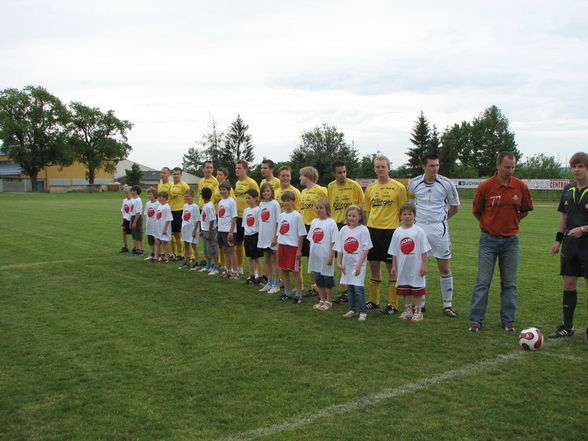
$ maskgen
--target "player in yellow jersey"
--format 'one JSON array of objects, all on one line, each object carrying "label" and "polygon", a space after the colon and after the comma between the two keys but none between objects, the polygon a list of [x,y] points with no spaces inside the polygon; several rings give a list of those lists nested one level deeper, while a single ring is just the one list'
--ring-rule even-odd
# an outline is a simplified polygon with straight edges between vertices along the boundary
[{"label": "player in yellow jersey", "polygon": [[[301,203],[299,211],[303,218],[307,233],[313,220],[317,217],[315,204],[318,198],[327,198],[327,189],[317,184],[319,174],[316,168],[308,166],[300,169],[299,174],[300,185],[307,187],[301,191]],[[315,282],[315,275],[310,272],[309,277],[311,284],[310,290],[306,295],[318,295],[318,288]],[[303,243],[302,250],[302,256],[309,258],[310,243],[305,236]],[[300,271],[301,278],[303,271]]]},{"label": "player in yellow jersey", "polygon": [[274,192],[280,187],[280,182],[279,178],[275,177],[273,173],[275,167],[275,163],[271,160],[265,158],[261,163],[261,173],[263,177],[259,185],[260,187],[266,182],[273,186]]},{"label": "player in yellow jersey", "polygon": [[281,208],[281,212],[284,212],[283,203],[281,199],[282,194],[287,191],[292,191],[295,195],[295,199],[293,209],[299,212],[301,203],[301,194],[298,189],[291,185],[291,168],[287,166],[280,167],[279,173],[280,187],[275,190],[275,200],[279,202]]},{"label": "player in yellow jersey", "polygon": [[245,255],[245,252],[243,244],[244,238],[244,228],[242,224],[243,216],[243,212],[248,206],[246,199],[247,190],[254,189],[259,195],[259,187],[256,181],[248,176],[248,172],[249,168],[247,162],[243,160],[237,160],[235,168],[235,173],[237,177],[237,181],[235,184],[235,199],[237,206],[236,234],[235,241],[236,245],[237,265],[236,271],[239,275],[243,275],[243,263]]},{"label": "player in yellow jersey", "polygon": [[[374,159],[374,169],[378,180],[368,186],[365,192],[364,208],[369,214],[367,226],[369,230],[373,247],[369,252],[368,259],[371,274],[368,285],[369,299],[366,305],[368,309],[375,309],[379,308],[381,277],[381,262],[385,262],[389,275],[391,268],[391,257],[387,253],[394,230],[398,227],[400,222],[399,213],[400,208],[407,200],[407,191],[405,186],[399,182],[390,178],[390,161],[386,156],[380,155]],[[388,305],[381,313],[391,315],[398,311],[398,300],[395,287],[395,280],[389,279],[388,288]]]},{"label": "player in yellow jersey", "polygon": [[[213,193],[218,187],[219,183],[216,177],[213,176],[213,162],[209,160],[204,161],[202,169],[204,176],[200,180],[198,186],[199,191],[201,192],[203,188],[210,188]],[[200,198],[199,203],[199,208],[201,209],[204,203]]]},{"label": "player in yellow jersey", "polygon": [[172,253],[176,261],[177,260],[183,260],[183,244],[181,237],[182,216],[184,203],[184,195],[186,191],[190,189],[189,185],[182,180],[182,169],[179,167],[175,167],[172,171],[173,182],[170,189],[168,203],[171,209],[173,218],[172,225],[172,231],[173,235],[172,240]]},{"label": "player in yellow jersey", "polygon": [[[331,169],[335,180],[329,183],[327,188],[328,198],[331,208],[331,214],[336,223],[339,230],[343,227],[346,221],[346,211],[349,206],[354,205],[362,206],[364,202],[364,193],[362,188],[359,183],[347,177],[347,172],[346,163],[340,160],[337,160],[332,163]],[[346,291],[347,289],[346,285],[340,285],[340,289],[341,295],[333,301],[337,303],[343,303],[347,301]]]}]

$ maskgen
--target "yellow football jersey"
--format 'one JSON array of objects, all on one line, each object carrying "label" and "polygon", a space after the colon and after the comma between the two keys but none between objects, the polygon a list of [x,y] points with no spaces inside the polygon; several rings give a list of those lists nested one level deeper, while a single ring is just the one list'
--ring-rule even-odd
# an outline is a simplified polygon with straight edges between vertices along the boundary
[{"label": "yellow football jersey", "polygon": [[204,204],[204,200],[203,202],[201,195],[201,192],[203,188],[210,188],[213,194],[218,187],[219,184],[217,179],[213,176],[212,176],[208,178],[201,178],[198,185],[198,192],[199,206],[201,209]]},{"label": "yellow football jersey", "polygon": [[316,185],[311,188],[307,188],[302,190],[301,195],[301,202],[299,211],[303,218],[305,225],[310,225],[316,217],[315,204],[316,200],[322,197],[327,198],[327,192],[325,188],[318,185]]},{"label": "yellow football jersey", "polygon": [[354,205],[362,206],[364,202],[364,193],[362,187],[354,180],[347,178],[344,184],[340,185],[335,181],[330,182],[327,187],[328,197],[331,207],[331,217],[338,223],[346,223],[346,211],[349,206]]},{"label": "yellow football jersey", "polygon": [[247,191],[251,189],[255,189],[259,194],[259,187],[256,181],[249,177],[248,177],[243,180],[238,180],[235,184],[235,199],[237,206],[237,216],[242,218],[244,209],[248,207],[245,197]]},{"label": "yellow football jersey", "polygon": [[280,181],[277,177],[273,177],[270,181],[267,181],[265,178],[261,180],[260,185],[259,183],[260,189],[264,183],[269,182],[272,186],[274,190],[274,193],[280,186]]},{"label": "yellow football jersey", "polygon": [[390,179],[386,184],[381,184],[377,181],[368,186],[365,193],[364,209],[369,212],[368,227],[383,229],[394,229],[398,227],[400,223],[399,214],[400,207],[408,200],[406,187],[394,179]]},{"label": "yellow football jersey", "polygon": [[294,210],[298,211],[300,210],[301,202],[301,194],[299,190],[291,185],[287,188],[283,190],[280,186],[276,191],[275,189],[275,200],[279,203],[281,208],[281,212],[285,211],[284,210],[283,207],[283,203],[281,199],[281,195],[283,192],[290,191],[294,192],[295,196],[296,196],[294,204]]}]

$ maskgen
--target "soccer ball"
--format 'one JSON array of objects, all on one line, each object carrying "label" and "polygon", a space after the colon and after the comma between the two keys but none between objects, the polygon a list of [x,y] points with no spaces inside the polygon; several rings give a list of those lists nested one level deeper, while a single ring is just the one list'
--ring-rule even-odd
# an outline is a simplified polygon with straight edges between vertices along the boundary
[{"label": "soccer ball", "polygon": [[539,350],[543,344],[544,339],[541,330],[532,326],[531,328],[523,329],[519,335],[519,344],[523,350],[532,351]]}]

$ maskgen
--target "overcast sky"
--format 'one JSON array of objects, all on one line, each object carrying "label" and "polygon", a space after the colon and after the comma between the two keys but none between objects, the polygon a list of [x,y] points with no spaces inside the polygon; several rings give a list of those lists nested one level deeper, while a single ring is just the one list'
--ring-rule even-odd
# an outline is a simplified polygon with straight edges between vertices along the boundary
[{"label": "overcast sky", "polygon": [[363,155],[380,151],[392,158],[393,168],[405,163],[410,132],[420,111],[441,131],[454,123],[472,119],[490,105],[497,105],[508,118],[520,150],[527,156],[543,152],[565,161],[576,150],[588,151],[588,1],[414,1],[232,1],[44,1],[0,0],[3,21],[0,27],[0,89],[40,84],[65,102],[74,100],[115,112],[118,117],[134,123],[129,139],[133,149],[129,159],[154,167],[181,165],[182,155],[202,138],[213,116],[222,130],[239,114],[250,127],[258,163],[264,156],[278,161],[287,160],[291,150],[299,145],[300,133],[324,122],[337,126]]}]

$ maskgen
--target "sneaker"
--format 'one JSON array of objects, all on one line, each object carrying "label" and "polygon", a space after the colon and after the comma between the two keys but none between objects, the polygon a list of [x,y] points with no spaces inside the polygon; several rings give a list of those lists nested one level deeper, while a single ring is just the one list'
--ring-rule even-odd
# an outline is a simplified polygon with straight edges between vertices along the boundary
[{"label": "sneaker", "polygon": [[168,264],[169,260],[170,259],[164,258],[160,258],[159,261],[159,263],[164,264]]},{"label": "sneaker", "polygon": [[265,284],[266,283],[262,277],[256,277],[258,278],[254,278],[254,284],[256,285],[260,285],[260,286]]},{"label": "sneaker", "polygon": [[516,330],[514,323],[515,322],[505,322],[501,325],[504,330],[508,332],[515,332]]},{"label": "sneaker", "polygon": [[[456,318],[458,316],[456,312],[454,311],[452,307],[445,307],[447,308],[443,308],[443,314],[448,317],[452,318]],[[422,313],[422,308],[421,311]]]},{"label": "sneaker", "polygon": [[369,309],[379,309],[379,305],[370,301],[369,300],[366,304],[366,308]]},{"label": "sneaker", "polygon": [[402,320],[407,321],[411,320],[413,316],[413,310],[411,305],[410,307],[406,308],[405,309],[397,318],[398,320]]},{"label": "sneaker", "polygon": [[208,262],[205,260],[203,260],[199,262],[198,261],[197,266],[201,266],[205,267],[206,266]]},{"label": "sneaker", "polygon": [[196,270],[196,269],[200,272],[207,272],[211,271],[211,268],[204,266],[200,267],[202,268],[196,268],[198,267],[192,268],[192,270]]},{"label": "sneaker", "polygon": [[421,308],[421,312],[424,313],[426,312],[426,307],[423,305]]},{"label": "sneaker", "polygon": [[473,332],[479,332],[481,329],[481,324],[477,322],[470,322],[468,329],[468,331]]},{"label": "sneaker", "polygon": [[244,273],[244,272],[243,268],[238,268],[237,267],[236,272],[239,275],[243,275]]},{"label": "sneaker", "polygon": [[208,273],[208,275],[213,276],[218,274],[219,272],[218,270],[213,268],[214,269],[211,269]]},{"label": "sneaker", "polygon": [[573,336],[575,332],[573,328],[569,329],[565,328],[563,324],[562,324],[558,326],[554,332],[548,335],[548,338],[553,339],[555,339],[569,337]]},{"label": "sneaker", "polygon": [[245,280],[245,284],[250,285],[251,285],[255,284],[255,280],[254,276],[251,276],[251,275]]},{"label": "sneaker", "polygon": [[418,322],[423,321],[424,317],[422,312],[417,312],[419,313],[414,313],[411,319],[409,320],[412,322]]},{"label": "sneaker", "polygon": [[178,268],[178,269],[182,270],[186,269],[190,269],[190,265],[189,262],[183,262],[185,263]]},{"label": "sneaker", "polygon": [[230,275],[227,271],[223,272],[220,276],[220,278],[227,279],[231,277],[231,273]]},{"label": "sneaker", "polygon": [[392,315],[396,313],[398,311],[397,308],[393,307],[392,305],[388,304],[381,312],[382,314],[387,315]]},{"label": "sneaker", "polygon": [[230,274],[229,280],[238,280],[240,278],[239,274],[235,273],[231,275]]},{"label": "sneaker", "polygon": [[144,255],[144,251],[142,250],[137,250],[135,253],[135,255],[139,256],[143,256]]},{"label": "sneaker", "polygon": [[310,289],[304,293],[303,296],[304,297],[309,297],[318,296],[318,291],[317,291],[313,289]]},{"label": "sneaker", "polygon": [[269,285],[268,284],[264,285],[260,290],[259,288],[259,292],[268,292],[272,287]]},{"label": "sneaker", "polygon": [[144,261],[149,261],[155,258],[152,256],[148,256],[150,257],[144,258]]},{"label": "sneaker", "polygon": [[173,260],[171,261],[175,260],[176,255],[174,254],[169,254],[169,260]]},{"label": "sneaker", "polygon": [[275,294],[279,292],[280,290],[281,289],[277,286],[273,286],[267,291],[269,295],[270,294]]},{"label": "sneaker", "polygon": [[359,316],[358,321],[366,321],[367,317],[367,314],[365,313],[360,313]]},{"label": "sneaker", "polygon": [[302,297],[303,296],[295,296],[292,301],[293,301],[293,304],[301,304],[303,302]]},{"label": "sneaker", "polygon": [[128,253],[129,251],[130,250],[126,247],[122,247],[120,251],[118,252],[121,253]]},{"label": "sneaker", "polygon": [[315,310],[322,310],[325,302],[321,300],[319,303],[314,304],[312,308]]},{"label": "sneaker", "polygon": [[346,303],[348,302],[348,298],[346,294],[341,294],[341,295],[332,301],[335,303],[339,303],[337,304]]},{"label": "sneaker", "polygon": [[177,261],[179,261],[184,260],[184,256],[176,255],[174,260]]},{"label": "sneaker", "polygon": [[291,300],[291,297],[284,294],[280,297],[281,302],[282,301],[287,301]]},{"label": "sneaker", "polygon": [[351,310],[346,313],[342,315],[343,317],[348,318],[352,318],[356,316],[356,313],[353,311]]}]

